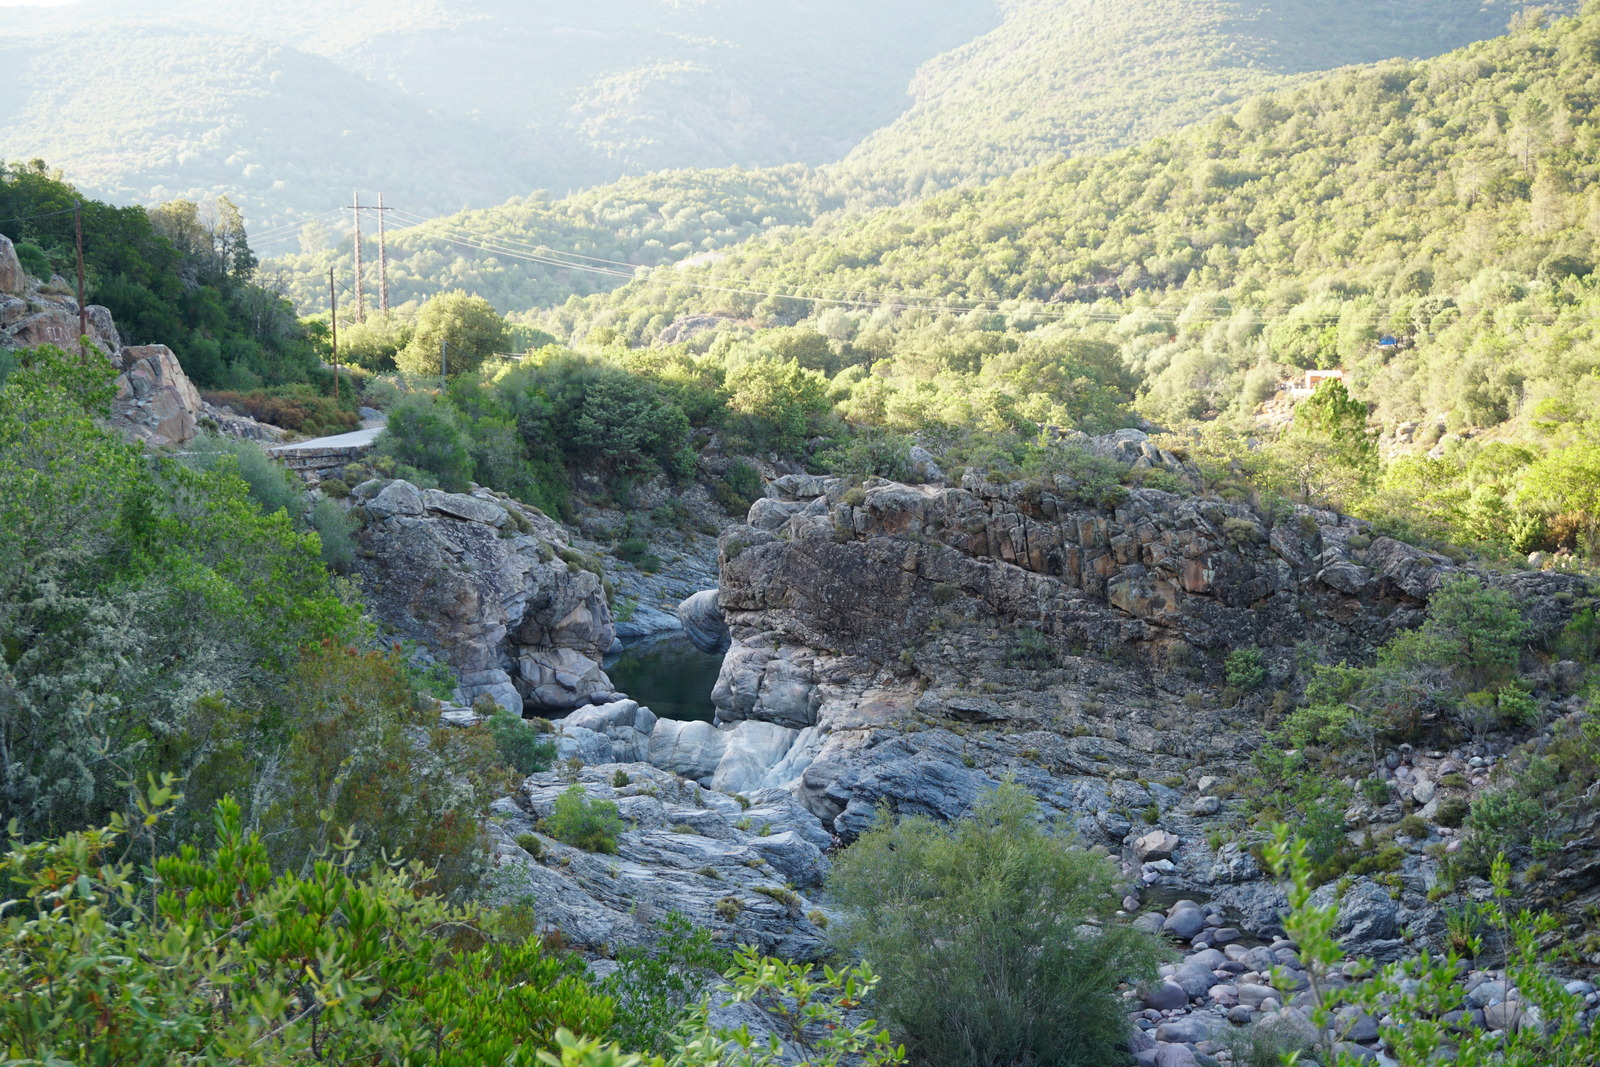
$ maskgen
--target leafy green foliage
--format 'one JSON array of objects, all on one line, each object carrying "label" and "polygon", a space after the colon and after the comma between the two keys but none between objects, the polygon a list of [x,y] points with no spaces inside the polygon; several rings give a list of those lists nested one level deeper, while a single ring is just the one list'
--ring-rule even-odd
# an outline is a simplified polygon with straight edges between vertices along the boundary
[{"label": "leafy green foliage", "polygon": [[[878,999],[888,1019],[905,1035],[919,1061],[934,1064],[1095,1064],[1111,1062],[1126,1041],[1126,1012],[1116,982],[1150,977],[1163,953],[1157,941],[1115,919],[1117,872],[1109,860],[1075,848],[1037,824],[1035,802],[1017,784],[1007,783],[982,799],[971,815],[946,828],[922,817],[885,819],[837,859],[829,887],[847,917],[833,928],[843,946],[862,952],[886,978]],[[1072,1012],[1051,1009],[1071,998]]]},{"label": "leafy green foliage", "polygon": [[743,459],[735,459],[729,463],[722,477],[714,486],[714,494],[729,514],[742,518],[766,489],[759,471]]},{"label": "leafy green foliage", "polygon": [[506,323],[490,303],[481,297],[457,290],[442,293],[429,299],[418,311],[410,340],[393,358],[399,369],[409,375],[431,377],[447,374],[452,376],[477,370],[487,358],[506,351]]},{"label": "leafy green foliage", "polygon": [[356,551],[353,535],[358,527],[352,513],[329,497],[317,501],[309,517],[309,524],[318,535],[321,558],[331,571],[347,574],[353,567]]},{"label": "leafy green foliage", "polygon": [[[256,265],[238,208],[224,196],[204,207],[183,199],[149,210],[83,200],[82,215],[89,301],[109,307],[125,344],[167,344],[177,355],[186,372],[200,388],[245,390],[291,382],[310,382],[326,393],[331,383],[286,299],[256,282]],[[52,270],[70,276],[75,266],[73,205],[81,193],[38,161],[0,167],[0,220],[0,233],[27,243],[29,263],[47,279]]]},{"label": "leafy green foliage", "polygon": [[1227,684],[1232,688],[1247,692],[1257,690],[1266,681],[1266,672],[1261,649],[1242,647],[1233,649],[1227,656],[1224,665]]},{"label": "leafy green foliage", "polygon": [[709,931],[693,926],[681,913],[671,912],[656,925],[650,947],[624,947],[617,952],[618,967],[599,987],[614,1000],[614,1022],[608,1034],[624,1048],[667,1056],[673,1051],[673,1039],[702,997],[709,992],[732,963],[730,953],[713,945]]},{"label": "leafy green foliage", "polygon": [[184,459],[187,465],[203,470],[233,470],[247,485],[250,497],[266,515],[283,509],[293,516],[300,509],[304,488],[283,466],[272,461],[260,444],[239,438],[218,435],[202,434],[186,445]]},{"label": "leafy green foliage", "polygon": [[408,394],[390,413],[383,431],[376,441],[374,451],[378,454],[392,457],[397,463],[396,473],[415,481],[420,480],[411,472],[421,472],[425,477],[425,484],[431,484],[450,492],[465,492],[474,469],[470,439],[462,429],[454,408],[433,394],[419,392]]},{"label": "leafy green foliage", "polygon": [[817,457],[829,472],[859,483],[870,477],[880,477],[895,481],[907,481],[912,473],[908,453],[913,444],[912,439],[904,435],[869,430],[853,435],[840,446]]},{"label": "leafy green foliage", "polygon": [[545,831],[557,839],[586,851],[615,854],[617,846],[616,837],[624,828],[616,805],[613,801],[588,799],[582,784],[574,783],[556,799],[552,813],[545,821]]},{"label": "leafy green foliage", "polygon": [[505,708],[497,708],[486,724],[502,760],[520,775],[528,775],[548,770],[554,761],[556,753],[554,744],[518,715]]},{"label": "leafy green foliage", "polygon": [[160,856],[144,871],[113,857],[126,854],[129,840],[151,831],[174,798],[169,787],[141,792],[142,825],[117,818],[107,827],[29,843],[15,841],[0,863],[0,873],[17,894],[5,907],[0,1026],[11,1054],[32,1062],[115,1064],[298,1064],[350,1058],[376,1063],[430,1062],[457,1067],[490,1062],[532,1066],[560,1028],[602,1033],[612,1017],[610,1000],[587,985],[579,962],[543,953],[539,941],[474,908],[453,907],[421,890],[432,874],[418,863],[400,869],[381,865],[360,877],[347,841],[299,873],[275,874],[260,833],[245,831],[240,806],[224,798],[214,809],[214,849],[188,847]]},{"label": "leafy green foliage", "polygon": [[[725,962],[704,937],[674,918],[659,953],[627,952],[619,974],[599,989],[579,959],[546,951],[525,910],[452,905],[427,889],[438,877],[422,864],[375,864],[363,875],[349,835],[330,840],[328,851],[298,872],[276,873],[261,832],[246,829],[241,806],[225,796],[212,809],[212,847],[160,851],[142,868],[126,859],[141,843],[154,844],[177,799],[170,778],[136,791],[137,817],[47,840],[13,842],[0,860],[0,881],[14,893],[0,910],[0,1025],[10,1056],[28,1062],[152,1065],[180,1062],[206,1067],[352,1062],[463,1067],[571,1064],[592,1067],[769,1067],[788,1062],[777,1036],[764,1048],[746,1030],[722,1031],[709,1025],[709,998],[685,1008],[703,990],[702,968]],[[757,1004],[778,1022],[783,1039],[812,1067],[860,1061],[876,1067],[901,1062],[903,1054],[874,1023],[844,1020],[878,982],[865,966],[817,973],[746,950],[727,969],[728,999]],[[574,1030],[668,1053],[650,1061]],[[620,1016],[607,989],[623,998]]]},{"label": "leafy green foliage", "polygon": [[[1344,952],[1333,935],[1338,916],[1338,903],[1319,905],[1312,903],[1312,879],[1304,841],[1290,839],[1288,828],[1280,824],[1267,848],[1268,866],[1286,882],[1290,909],[1283,924],[1296,945],[1310,988],[1298,995],[1309,1001],[1317,1061],[1339,1067],[1355,1067],[1362,1059],[1338,1047],[1345,1032],[1341,1020],[1352,1020],[1364,1013],[1385,1018],[1379,1030],[1399,1067],[1425,1067],[1447,1055],[1459,1062],[1504,1064],[1508,1067],[1541,1067],[1592,1062],[1600,1053],[1600,1037],[1585,1023],[1583,1000],[1566,993],[1561,980],[1549,972],[1547,940],[1558,927],[1557,916],[1511,909],[1510,866],[1502,854],[1490,864],[1492,899],[1472,906],[1471,921],[1462,925],[1459,943],[1442,956],[1429,952],[1379,969],[1368,960],[1360,970],[1371,978],[1354,984],[1345,980]],[[1460,949],[1477,956],[1486,946],[1479,930],[1494,934],[1495,950],[1504,955],[1508,994],[1515,992],[1530,1025],[1513,1025],[1502,1030],[1451,1027],[1446,1015],[1460,1003],[1460,977],[1467,965]],[[1286,973],[1274,973],[1274,984],[1286,991],[1294,982]]]},{"label": "leafy green foliage", "polygon": [[263,514],[230,464],[203,471],[141,454],[92,422],[109,396],[110,370],[41,349],[26,353],[0,390],[0,633],[5,633],[5,662],[0,689],[0,736],[7,756],[0,780],[0,810],[31,834],[99,822],[124,803],[120,783],[163,769],[180,770],[204,755],[201,698],[215,695],[265,710],[295,668],[302,644],[353,639],[360,633],[355,610],[341,602],[319,557],[316,538],[296,534],[288,514]]}]

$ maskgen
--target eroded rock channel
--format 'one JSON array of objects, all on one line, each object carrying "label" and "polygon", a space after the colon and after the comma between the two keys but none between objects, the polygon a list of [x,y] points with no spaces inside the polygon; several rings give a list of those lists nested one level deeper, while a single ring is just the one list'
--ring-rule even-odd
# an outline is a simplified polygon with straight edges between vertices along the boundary
[{"label": "eroded rock channel", "polygon": [[[1070,477],[1000,485],[971,473],[958,484],[866,483],[791,473],[772,481],[763,500],[718,539],[718,583],[677,606],[684,641],[723,657],[702,718],[663,716],[603,670],[616,630],[599,578],[574,562],[560,525],[484,490],[465,496],[420,492],[402,482],[358,487],[370,598],[399,631],[415,637],[460,671],[463,699],[485,698],[555,719],[560,754],[589,794],[617,801],[630,823],[615,857],[590,855],[546,839],[539,858],[517,845],[573,774],[534,775],[495,813],[502,892],[534,893],[546,918],[586,945],[646,940],[650,916],[675,909],[726,937],[803,959],[826,953],[820,896],[830,851],[869,828],[879,807],[953,820],[1009,776],[1085,841],[1121,857],[1129,891],[1124,906],[1187,947],[1186,960],[1131,1006],[1148,1039],[1134,1042],[1142,1062],[1169,1045],[1195,1050],[1197,1027],[1282,1015],[1277,999],[1258,995],[1269,961],[1293,958],[1276,925],[1285,901],[1248,852],[1213,830],[1237,813],[1240,802],[1225,785],[1263,741],[1271,697],[1227,691],[1222,660],[1232,648],[1258,647],[1268,676],[1290,679],[1297,646],[1312,643],[1330,660],[1363,661],[1383,639],[1423,621],[1429,599],[1461,565],[1378,533],[1359,520],[1307,507],[1270,515],[1249,506],[1140,488],[1089,502]],[[1338,929],[1350,952],[1393,956],[1402,936],[1438,937],[1444,919],[1425,893],[1433,862],[1417,844],[1392,892],[1360,877],[1347,889]],[[1384,773],[1425,819],[1458,793],[1471,753],[1406,751]],[[1515,596],[1537,639],[1565,626],[1581,580],[1553,572],[1480,573],[1480,579]],[[1152,465],[1178,462],[1125,430],[1091,446]],[[1560,692],[1535,694],[1559,711]],[[1451,831],[1428,824],[1442,848]]]}]

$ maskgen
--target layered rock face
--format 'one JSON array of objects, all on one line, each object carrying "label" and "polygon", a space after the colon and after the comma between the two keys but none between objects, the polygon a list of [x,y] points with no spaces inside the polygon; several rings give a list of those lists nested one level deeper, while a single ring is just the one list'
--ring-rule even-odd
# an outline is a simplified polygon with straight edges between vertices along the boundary
[{"label": "layered rock face", "polygon": [[561,527],[538,512],[482,489],[470,495],[419,489],[405,481],[371,481],[355,488],[351,500],[362,523],[359,563],[369,608],[395,631],[426,646],[460,673],[462,694],[468,702],[485,695],[511,710],[558,711],[611,699],[611,683],[600,667],[616,636],[600,577],[558,558],[568,543]]},{"label": "layered rock face", "polygon": [[[186,443],[193,438],[205,406],[171,350],[162,345],[124,346],[109,310],[99,306],[88,306],[86,313],[89,343],[119,371],[109,424],[127,439],[151,446]],[[80,325],[78,303],[53,284],[41,285],[23,273],[11,241],[0,235],[0,348],[30,348],[48,344],[70,352],[78,349]]]},{"label": "layered rock face", "polygon": [[[1427,599],[1458,567],[1448,559],[1375,534],[1361,521],[1301,506],[1275,517],[1241,505],[1134,488],[1109,508],[1080,500],[1087,493],[1069,477],[997,486],[970,474],[959,487],[870,482],[864,492],[813,475],[780,478],[751,510],[748,525],[724,532],[718,598],[733,639],[713,697],[719,725],[763,723],[782,732],[768,745],[810,809],[846,838],[868,825],[878,802],[948,818],[962,814],[980,789],[1005,773],[1026,776],[1047,768],[1034,791],[1101,838],[1121,843],[1128,829],[1106,813],[1117,804],[1082,780],[1111,768],[1145,779],[1182,775],[1203,759],[1239,759],[1259,741],[1260,709],[1216,707],[1227,651],[1258,646],[1270,664],[1286,662],[1299,642],[1312,641],[1329,659],[1360,658],[1396,629],[1421,623]],[[1554,629],[1566,620],[1549,605],[1577,579],[1535,572],[1487,578],[1528,602],[1535,627]]]}]

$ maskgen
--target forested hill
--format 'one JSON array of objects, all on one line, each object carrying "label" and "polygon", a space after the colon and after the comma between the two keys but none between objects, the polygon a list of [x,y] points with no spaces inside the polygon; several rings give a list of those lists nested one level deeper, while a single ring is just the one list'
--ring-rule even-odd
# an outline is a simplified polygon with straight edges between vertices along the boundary
[{"label": "forested hill", "polygon": [[[772,226],[803,223],[833,209],[861,210],[921,198],[948,186],[1006,175],[1043,160],[1124,147],[1173,131],[1257,92],[1291,83],[1304,72],[1396,56],[1426,56],[1502,32],[1512,6],[1441,0],[1418,3],[1278,4],[1268,9],[1234,0],[1139,0],[1110,7],[1081,0],[1007,0],[1002,25],[926,63],[910,82],[911,109],[873,134],[842,162],[813,169],[780,166],[752,173],[729,168],[658,174],[589,189],[572,197],[520,196],[494,208],[456,214],[397,239],[394,262],[397,300],[457,287],[479,292],[507,311],[523,310],[618,286],[635,265],[655,266],[724,247]],[[350,263],[345,220],[334,220],[335,245],[318,229],[303,244],[309,255],[284,260],[298,304],[314,307],[327,267]],[[401,168],[389,182],[390,200],[417,214],[439,198],[434,188],[413,196],[400,185],[449,181],[450,168]],[[525,257],[540,248],[614,261],[564,268]],[[507,160],[499,156],[476,180],[503,184]],[[775,158],[765,151],[714,156],[734,163]],[[471,126],[434,142],[446,147],[470,133]],[[432,157],[461,158],[461,152],[438,146]],[[704,117],[686,111],[681,120],[692,126]]]},{"label": "forested hill", "polygon": [[[770,235],[703,269],[663,271],[611,298],[573,306],[551,320],[560,329],[607,326],[634,344],[649,344],[662,323],[694,311],[765,321],[792,321],[823,306],[764,294],[839,298],[859,328],[876,306],[908,297],[946,308],[976,307],[1000,324],[1063,321],[1117,342],[1128,365],[1144,379],[1145,410],[1160,418],[1185,418],[1256,403],[1281,368],[1348,364],[1387,422],[1444,412],[1455,425],[1490,426],[1561,395],[1592,367],[1593,244],[1600,229],[1595,101],[1600,78],[1600,6],[1580,17],[1537,26],[1427,62],[1394,62],[1340,72],[1282,93],[1255,98],[1181,135],[1099,158],[1072,159],[911,206]],[[1373,344],[1384,333],[1403,340],[1398,351]]]},{"label": "forested hill", "polygon": [[912,107],[893,124],[873,134],[834,170],[834,179],[885,198],[921,194],[965,180],[995,178],[1066,153],[1096,152],[1136,144],[1190,123],[1242,97],[1281,85],[1294,75],[1398,57],[1427,57],[1502,33],[1518,5],[1435,0],[1402,3],[1289,0],[1265,4],[1240,0],[1130,0],[1112,5],[1087,0],[1000,0],[1005,22],[984,35],[925,64],[911,83]]},{"label": "forested hill", "polygon": [[906,84],[920,63],[983,32],[997,21],[989,0],[821,0],[798,6],[758,0],[621,0],[601,5],[529,4],[505,0],[419,0],[327,6],[302,0],[207,3],[196,0],[86,0],[33,12],[10,8],[0,52],[0,158],[43,159],[69,173],[95,196],[149,204],[180,195],[199,200],[225,193],[239,203],[256,230],[346,203],[354,183],[428,214],[493,203],[540,188],[566,190],[664,168],[774,165],[831,161],[903,110]]},{"label": "forested hill", "polygon": [[[778,225],[807,225],[839,200],[819,193],[808,168],[795,164],[763,169],[676,170],[629,178],[556,200],[542,194],[515,198],[485,210],[466,211],[427,222],[401,207],[390,213],[388,251],[392,304],[425,300],[439,291],[458,288],[477,293],[504,310],[558,306],[570,296],[610,291],[632,276],[634,267],[668,264],[738,243]],[[301,236],[302,252],[278,257],[271,264],[286,280],[292,300],[303,309],[320,309],[325,303],[328,268],[344,274],[351,269],[353,237],[334,242],[327,228],[315,223]],[[371,224],[363,235],[364,254],[373,262],[379,251]]]}]

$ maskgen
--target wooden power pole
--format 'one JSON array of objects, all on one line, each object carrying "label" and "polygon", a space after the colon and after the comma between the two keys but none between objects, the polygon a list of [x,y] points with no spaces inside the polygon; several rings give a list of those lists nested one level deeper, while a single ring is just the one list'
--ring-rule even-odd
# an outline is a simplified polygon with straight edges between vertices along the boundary
[{"label": "wooden power pole", "polygon": [[389,308],[389,295],[387,275],[387,265],[385,231],[385,217],[384,194],[380,192],[378,210],[379,266],[380,276],[379,307],[382,314],[386,316]]},{"label": "wooden power pole", "polygon": [[81,339],[86,337],[88,331],[85,301],[85,273],[83,247],[83,235],[81,215],[81,200],[76,200],[74,206],[76,241],[77,298],[80,328],[79,332],[81,353],[87,357],[87,343]]},{"label": "wooden power pole", "polygon": [[330,316],[332,353],[335,370],[335,383],[334,398],[337,404],[340,399],[340,368],[338,350],[337,315],[337,300],[333,268],[330,268],[328,273],[330,296]]},{"label": "wooden power pole", "polygon": [[364,321],[364,311],[362,265],[362,241],[361,237],[359,193],[353,194],[352,207],[354,223],[354,283],[355,319],[358,323]]}]

